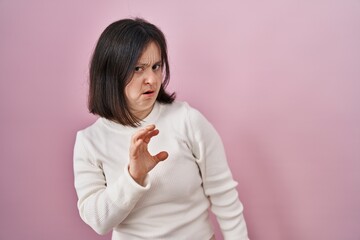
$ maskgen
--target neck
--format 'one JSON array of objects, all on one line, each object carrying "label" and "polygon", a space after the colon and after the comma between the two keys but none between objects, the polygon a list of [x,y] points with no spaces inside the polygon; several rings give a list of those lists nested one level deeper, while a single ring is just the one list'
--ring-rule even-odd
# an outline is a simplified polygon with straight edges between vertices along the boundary
[{"label": "neck", "polygon": [[141,111],[133,111],[132,114],[136,116],[139,120],[144,120],[151,112],[155,104],[154,103],[151,107],[145,110]]}]

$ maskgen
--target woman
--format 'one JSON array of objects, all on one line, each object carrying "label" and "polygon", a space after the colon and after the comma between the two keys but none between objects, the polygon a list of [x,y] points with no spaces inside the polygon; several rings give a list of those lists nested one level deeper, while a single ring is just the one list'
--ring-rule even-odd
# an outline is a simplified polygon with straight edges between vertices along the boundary
[{"label": "woman", "polygon": [[187,103],[174,101],[176,95],[167,93],[165,89],[169,81],[170,74],[165,37],[157,27],[141,19],[125,19],[113,23],[107,27],[100,37],[92,57],[90,72],[90,82],[89,105],[90,112],[101,117],[92,125],[78,132],[74,149],[74,163],[75,185],[78,197],[78,206],[81,218],[99,234],[104,234],[112,230],[112,239],[215,239],[208,215],[209,206],[217,217],[225,239],[248,239],[246,227],[242,212],[243,208],[235,188],[237,184],[233,179],[227,163],[221,140],[211,124],[196,110],[190,107]]}]

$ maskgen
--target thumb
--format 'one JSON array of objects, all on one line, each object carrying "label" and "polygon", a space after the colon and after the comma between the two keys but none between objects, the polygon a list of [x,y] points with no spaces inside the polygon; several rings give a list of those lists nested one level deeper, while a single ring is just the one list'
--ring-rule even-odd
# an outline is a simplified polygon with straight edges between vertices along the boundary
[{"label": "thumb", "polygon": [[163,152],[160,152],[154,156],[157,160],[157,162],[163,161],[168,158],[168,153],[165,151],[161,151]]}]

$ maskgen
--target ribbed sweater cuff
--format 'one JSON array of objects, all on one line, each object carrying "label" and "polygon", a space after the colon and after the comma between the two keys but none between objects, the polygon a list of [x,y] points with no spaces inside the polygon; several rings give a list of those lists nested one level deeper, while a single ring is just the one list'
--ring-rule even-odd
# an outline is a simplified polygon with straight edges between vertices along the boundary
[{"label": "ribbed sweater cuff", "polygon": [[150,189],[151,185],[149,181],[147,176],[145,180],[145,186],[139,185],[130,175],[128,171],[128,166],[126,165],[124,169],[124,174],[120,175],[117,181],[111,187],[108,192],[110,199],[118,206],[122,208],[128,206],[134,205],[144,194],[146,192]]}]

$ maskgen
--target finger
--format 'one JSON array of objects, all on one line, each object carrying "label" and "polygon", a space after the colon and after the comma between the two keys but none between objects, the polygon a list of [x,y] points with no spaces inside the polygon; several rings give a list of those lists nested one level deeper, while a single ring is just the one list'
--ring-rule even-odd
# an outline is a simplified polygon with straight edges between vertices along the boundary
[{"label": "finger", "polygon": [[145,129],[150,131],[155,129],[156,126],[153,124],[151,124],[147,126],[146,125]]},{"label": "finger", "polygon": [[133,134],[132,139],[133,143],[137,141],[139,139],[143,138],[151,131],[155,129],[155,125],[153,123],[152,125],[148,125],[148,126],[144,128],[139,130]]},{"label": "finger", "polygon": [[157,161],[158,162],[166,160],[168,157],[168,153],[165,151],[161,151],[163,152],[160,152],[154,156]]},{"label": "finger", "polygon": [[149,132],[148,133],[144,138],[144,142],[149,143],[152,137],[153,137],[159,134],[159,130],[157,129],[154,130]]},{"label": "finger", "polygon": [[141,151],[142,148],[143,150],[143,142],[145,142],[141,139],[138,140],[134,142],[134,143],[130,145],[130,150],[132,153],[136,153],[137,151]]}]

